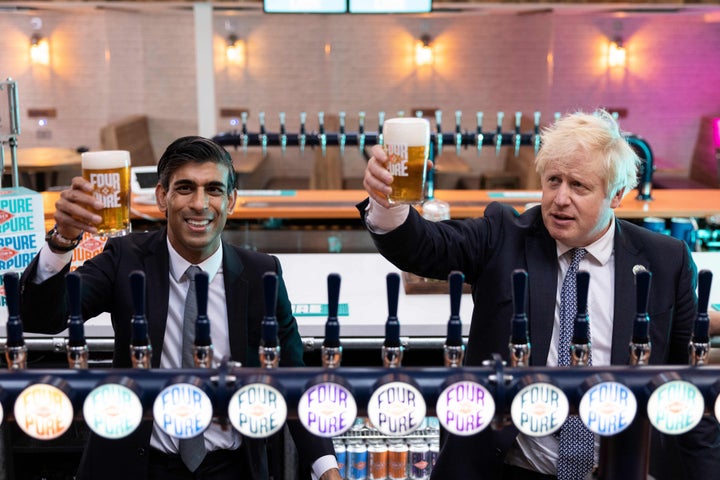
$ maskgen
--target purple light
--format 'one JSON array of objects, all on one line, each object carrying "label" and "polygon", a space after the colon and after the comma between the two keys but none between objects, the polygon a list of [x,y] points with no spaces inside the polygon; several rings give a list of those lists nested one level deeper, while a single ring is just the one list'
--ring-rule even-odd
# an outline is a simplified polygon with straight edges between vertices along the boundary
[{"label": "purple light", "polygon": [[713,134],[714,144],[716,148],[720,148],[720,118],[716,118],[712,120],[713,130]]}]

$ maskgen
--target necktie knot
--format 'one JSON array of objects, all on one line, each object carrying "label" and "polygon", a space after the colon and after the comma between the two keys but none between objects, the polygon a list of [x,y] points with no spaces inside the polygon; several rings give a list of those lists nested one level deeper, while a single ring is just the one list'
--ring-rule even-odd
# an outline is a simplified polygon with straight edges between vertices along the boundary
[{"label": "necktie knot", "polygon": [[571,252],[572,252],[572,256],[569,270],[574,267],[576,271],[580,262],[588,252],[585,248],[573,248]]}]

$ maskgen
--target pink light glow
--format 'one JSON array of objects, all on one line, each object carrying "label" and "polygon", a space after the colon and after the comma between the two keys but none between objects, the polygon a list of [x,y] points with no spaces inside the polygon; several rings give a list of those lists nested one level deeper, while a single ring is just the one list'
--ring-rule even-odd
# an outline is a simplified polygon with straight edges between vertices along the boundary
[{"label": "pink light glow", "polygon": [[720,148],[720,118],[716,118],[712,120],[713,128],[713,137],[716,148]]}]

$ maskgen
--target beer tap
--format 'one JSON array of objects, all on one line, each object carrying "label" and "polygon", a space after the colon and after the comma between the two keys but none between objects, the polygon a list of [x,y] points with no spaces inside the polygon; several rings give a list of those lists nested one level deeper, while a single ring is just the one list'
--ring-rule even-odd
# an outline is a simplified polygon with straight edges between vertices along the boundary
[{"label": "beer tap", "polygon": [[504,117],[504,112],[498,112],[497,117],[497,126],[495,138],[496,150],[496,157],[499,157],[500,151],[502,144],[502,125]]},{"label": "beer tap", "polygon": [[345,121],[346,113],[342,110],[339,114],[339,148],[341,156],[344,155],[346,140]]},{"label": "beer tap", "polygon": [[242,148],[244,153],[247,153],[248,142],[249,142],[247,126],[248,113],[244,110],[241,114],[241,142]]},{"label": "beer tap", "polygon": [[383,145],[384,143],[383,128],[385,117],[385,112],[381,110],[378,114],[379,121],[378,126],[378,144]]},{"label": "beer tap", "polygon": [[634,323],[632,339],[630,345],[630,365],[647,365],[651,352],[651,343],[649,335],[649,328],[650,320],[647,309],[652,274],[643,267],[640,266],[635,273],[636,298],[636,315]]},{"label": "beer tap", "polygon": [[66,351],[69,368],[77,369],[87,369],[89,353],[85,337],[82,310],[81,296],[82,292],[82,280],[80,274],[76,272],[71,272],[66,275],[66,282],[69,304],[68,335],[66,346]]},{"label": "beer tap", "polygon": [[263,275],[264,295],[264,302],[265,314],[262,321],[262,333],[261,344],[259,347],[259,356],[261,367],[268,369],[275,368],[279,365],[280,357],[280,347],[278,339],[278,324],[276,316],[276,309],[278,289],[278,280],[277,275],[273,272],[267,272]]},{"label": "beer tap", "polygon": [[359,112],[358,127],[358,145],[360,153],[364,155],[365,137],[364,127],[365,117],[365,111]]},{"label": "beer tap", "polygon": [[207,272],[202,271],[195,274],[195,281],[197,308],[197,314],[195,326],[195,335],[193,347],[193,358],[195,367],[200,368],[211,368],[212,364],[214,349],[211,338],[210,329],[210,322],[207,313],[209,276]]},{"label": "beer tap", "polygon": [[459,109],[455,113],[456,126],[455,127],[455,135],[456,155],[460,155],[461,148],[462,142],[462,134],[461,123],[462,113]]},{"label": "beer tap", "polygon": [[131,363],[133,368],[142,369],[147,369],[151,368],[152,349],[148,334],[148,326],[145,311],[145,303],[146,281],[144,272],[137,270],[130,273],[129,277],[133,307],[133,314],[131,322],[131,330],[130,353]]},{"label": "beer tap", "polygon": [[554,121],[557,122],[561,117],[561,113],[559,112],[555,112],[554,115]]},{"label": "beer tap", "polygon": [[570,347],[570,364],[573,366],[585,366],[589,365],[591,354],[591,343],[589,333],[588,294],[590,276],[587,271],[578,271],[576,274],[576,297],[577,311],[573,328],[573,334]]},{"label": "beer tap", "polygon": [[302,155],[305,149],[306,141],[306,134],[305,125],[307,116],[306,112],[300,112],[300,132],[298,142],[299,140],[300,151]]},{"label": "beer tap", "polygon": [[324,111],[318,112],[319,130],[319,137],[321,148],[321,152],[323,157],[327,156],[326,155],[327,143],[327,137],[325,132],[324,121]]},{"label": "beer tap", "polygon": [[476,137],[477,151],[477,155],[480,156],[482,149],[484,138],[482,131],[482,125],[484,113],[482,112],[476,112],[477,124]]},{"label": "beer tap", "polygon": [[700,366],[708,363],[708,357],[710,350],[709,326],[708,306],[713,273],[709,270],[701,270],[698,275],[698,310],[693,333],[689,346],[690,360],[690,365]]},{"label": "beer tap", "polygon": [[400,278],[399,274],[393,272],[388,274],[386,278],[388,309],[388,316],[385,327],[385,338],[382,349],[382,354],[383,366],[387,368],[395,368],[401,366],[404,351],[404,347],[400,344],[400,327],[397,314],[399,295]]},{"label": "beer tap", "polygon": [[522,112],[515,112],[515,123],[514,146],[514,156],[518,158],[521,141],[521,124]]},{"label": "beer tap", "polygon": [[263,157],[266,155],[267,151],[268,140],[265,127],[265,113],[260,111],[258,115],[259,119],[259,127],[260,129],[259,140],[262,147],[262,153]]},{"label": "beer tap", "polygon": [[528,279],[528,275],[526,271],[521,269],[513,270],[511,278],[512,285],[514,313],[511,325],[511,335],[509,345],[510,355],[510,365],[513,367],[524,367],[529,365],[529,360],[531,352],[531,345],[528,332],[528,320],[526,312],[526,295]]},{"label": "beer tap", "polygon": [[286,116],[285,112],[279,112],[280,124],[280,132],[281,152],[284,157],[284,153],[285,154],[287,146],[287,137],[286,128],[285,124]]},{"label": "beer tap", "polygon": [[342,347],[340,341],[338,314],[338,309],[339,295],[341,279],[339,274],[335,273],[330,273],[327,278],[328,298],[328,317],[325,326],[325,336],[321,350],[322,365],[326,368],[334,368],[339,367],[342,359]]},{"label": "beer tap", "polygon": [[462,323],[459,315],[460,309],[460,304],[463,291],[464,276],[462,272],[456,271],[452,271],[448,277],[451,312],[447,327],[447,336],[444,347],[444,363],[446,367],[458,367],[462,366],[465,352],[465,347],[462,336]]},{"label": "beer tap", "polygon": [[436,125],[437,137],[436,141],[437,147],[437,156],[439,157],[442,152],[443,146],[442,122],[442,110],[436,110],[435,113]]},{"label": "beer tap", "polygon": [[537,110],[534,114],[534,124],[533,137],[534,153],[536,156],[539,150],[541,138],[540,135],[540,121],[541,113]]},{"label": "beer tap", "polygon": [[23,333],[23,327],[20,315],[19,275],[15,272],[8,272],[3,274],[3,281],[8,312],[8,318],[6,326],[6,333],[7,337],[6,342],[5,355],[9,370],[21,370],[27,368],[27,347],[24,340]]}]

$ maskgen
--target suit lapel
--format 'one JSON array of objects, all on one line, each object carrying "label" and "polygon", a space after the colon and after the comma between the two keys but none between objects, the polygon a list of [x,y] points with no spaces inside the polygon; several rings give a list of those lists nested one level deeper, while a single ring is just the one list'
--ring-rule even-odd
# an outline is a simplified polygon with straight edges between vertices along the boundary
[{"label": "suit lapel", "polygon": [[235,360],[247,364],[247,355],[248,333],[247,327],[248,299],[249,294],[247,281],[242,275],[244,268],[241,260],[234,247],[223,243],[223,267],[228,318],[228,326],[231,356]]},{"label": "suit lapel", "polygon": [[166,238],[166,232],[163,228],[162,234],[156,236],[154,241],[148,243],[144,265],[144,269],[146,276],[146,307],[148,319],[149,334],[152,347],[155,353],[152,357],[151,363],[154,368],[159,368],[163,347],[168,311],[169,285],[169,256]]},{"label": "suit lapel", "polygon": [[546,232],[543,236],[544,229],[539,229],[537,235],[528,235],[526,242],[526,250],[528,270],[529,296],[529,315],[531,348],[532,348],[530,361],[531,365],[545,365],[552,336],[555,310],[558,267],[556,257],[556,247],[554,241]]}]

